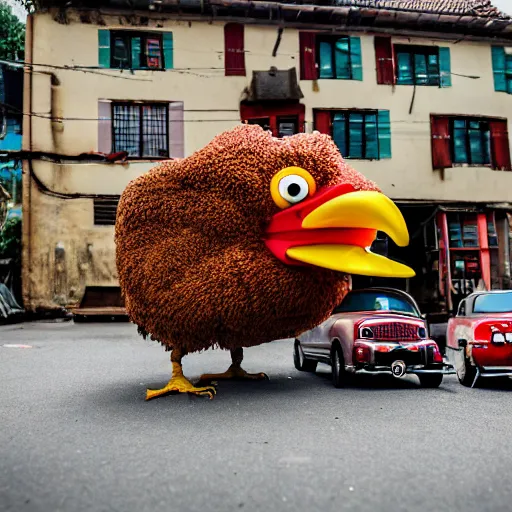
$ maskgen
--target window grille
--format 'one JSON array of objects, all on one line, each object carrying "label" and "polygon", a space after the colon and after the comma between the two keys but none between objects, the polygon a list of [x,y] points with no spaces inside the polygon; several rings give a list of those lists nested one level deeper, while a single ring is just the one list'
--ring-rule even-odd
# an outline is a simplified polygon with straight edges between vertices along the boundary
[{"label": "window grille", "polygon": [[112,103],[112,128],[113,152],[126,151],[130,157],[141,158],[157,158],[169,156],[169,131],[168,104],[154,104]]}]

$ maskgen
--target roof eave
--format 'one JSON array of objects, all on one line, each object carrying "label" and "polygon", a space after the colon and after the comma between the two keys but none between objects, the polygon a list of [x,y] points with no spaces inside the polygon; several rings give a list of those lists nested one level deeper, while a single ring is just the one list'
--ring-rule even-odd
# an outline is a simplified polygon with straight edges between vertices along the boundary
[{"label": "roof eave", "polygon": [[276,25],[316,30],[346,30],[366,32],[382,32],[433,35],[447,39],[472,39],[499,40],[506,42],[512,41],[512,19],[462,14],[442,14],[430,12],[381,8],[307,4],[267,1],[233,0],[133,0],[131,8],[127,7],[126,0],[116,0],[88,2],[75,6],[73,0],[66,3],[62,0],[44,2],[40,4],[45,8],[57,7],[63,10],[70,9],[87,10],[94,9],[106,14],[113,12],[133,15],[138,12],[142,15],[166,15],[173,18],[187,20],[205,19],[222,21],[227,20],[255,24]]}]

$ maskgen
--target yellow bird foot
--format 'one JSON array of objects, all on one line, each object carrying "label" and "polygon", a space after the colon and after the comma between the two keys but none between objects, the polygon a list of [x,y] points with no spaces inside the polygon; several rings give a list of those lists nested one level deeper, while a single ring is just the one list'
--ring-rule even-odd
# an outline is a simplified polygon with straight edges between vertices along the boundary
[{"label": "yellow bird foot", "polygon": [[196,387],[187,379],[182,375],[171,378],[171,379],[166,386],[158,390],[148,389],[146,391],[146,401],[150,400],[157,397],[173,393],[188,393],[200,396],[207,396],[211,399],[213,399],[216,393],[216,389],[214,386]]},{"label": "yellow bird foot", "polygon": [[223,373],[217,374],[203,374],[199,379],[196,384],[204,383],[219,380],[269,380],[269,378],[266,374],[261,372],[254,374],[249,373],[239,366],[231,365],[227,371]]}]

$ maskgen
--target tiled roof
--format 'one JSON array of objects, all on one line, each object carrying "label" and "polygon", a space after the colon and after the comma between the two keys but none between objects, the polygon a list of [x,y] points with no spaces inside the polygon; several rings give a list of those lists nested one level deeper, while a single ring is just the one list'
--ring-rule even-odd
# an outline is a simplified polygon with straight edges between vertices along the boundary
[{"label": "tiled roof", "polygon": [[336,0],[335,4],[348,6],[400,10],[441,14],[452,14],[457,15],[480,16],[494,18],[508,19],[511,16],[506,15],[493,6],[491,0]]}]

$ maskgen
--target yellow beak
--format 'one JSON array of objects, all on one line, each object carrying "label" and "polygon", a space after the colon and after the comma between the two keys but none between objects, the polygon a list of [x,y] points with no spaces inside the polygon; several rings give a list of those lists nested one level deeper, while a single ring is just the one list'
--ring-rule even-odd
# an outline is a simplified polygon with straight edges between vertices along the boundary
[{"label": "yellow beak", "polygon": [[[360,228],[372,229],[386,233],[398,246],[405,247],[409,242],[409,235],[405,221],[398,207],[387,197],[379,192],[371,191],[356,191],[338,196],[322,204],[306,216],[302,222],[302,229],[311,230],[349,228],[355,229]],[[415,273],[412,269],[402,264],[372,253],[367,248],[354,245],[330,244],[295,246],[287,249],[286,254],[289,258],[306,263],[338,271],[369,276],[407,278],[413,277]]]}]

